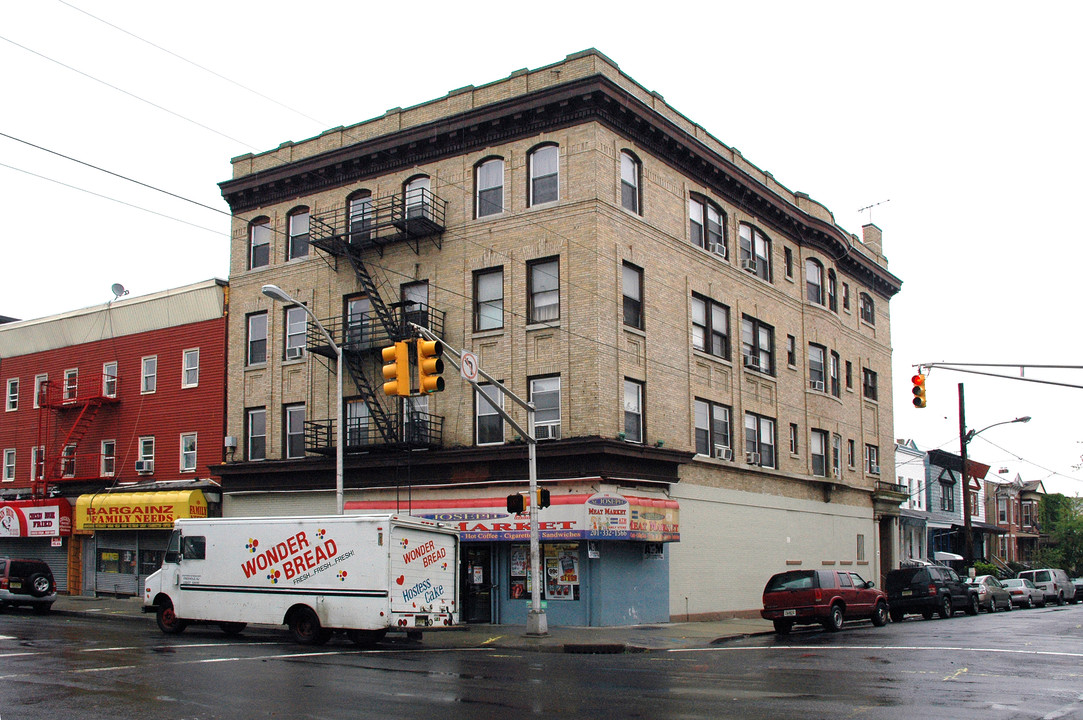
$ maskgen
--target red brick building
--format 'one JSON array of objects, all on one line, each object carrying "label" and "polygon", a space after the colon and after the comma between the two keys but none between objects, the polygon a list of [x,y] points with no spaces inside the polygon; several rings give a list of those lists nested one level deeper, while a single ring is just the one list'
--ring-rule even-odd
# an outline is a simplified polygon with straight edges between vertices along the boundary
[{"label": "red brick building", "polygon": [[106,304],[43,318],[0,325],[0,382],[3,390],[0,430],[0,555],[43,557],[51,564],[59,589],[74,593],[137,594],[140,579],[158,567],[174,518],[206,515],[220,500],[207,468],[224,460],[225,362],[228,287],[223,280],[211,280],[135,298],[119,297]]}]

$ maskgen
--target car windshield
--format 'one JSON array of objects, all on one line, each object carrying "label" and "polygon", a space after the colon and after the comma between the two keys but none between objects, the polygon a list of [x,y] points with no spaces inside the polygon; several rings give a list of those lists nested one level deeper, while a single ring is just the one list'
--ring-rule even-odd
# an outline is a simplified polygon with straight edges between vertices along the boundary
[{"label": "car windshield", "polygon": [[1024,581],[1017,579],[1008,579],[1003,581],[1002,580],[1002,584],[1006,586],[1016,587],[1017,586],[1024,586]]},{"label": "car windshield", "polygon": [[774,592],[790,590],[806,590],[814,588],[814,571],[793,571],[773,576],[768,583],[764,592]]}]

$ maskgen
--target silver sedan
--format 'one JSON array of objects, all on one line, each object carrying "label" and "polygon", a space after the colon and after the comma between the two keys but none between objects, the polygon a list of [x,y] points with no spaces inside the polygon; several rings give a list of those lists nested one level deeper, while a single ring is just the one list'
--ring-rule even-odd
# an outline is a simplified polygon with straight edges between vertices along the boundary
[{"label": "silver sedan", "polygon": [[1000,582],[1008,591],[1011,597],[1012,603],[1017,606],[1025,608],[1031,608],[1035,606],[1045,607],[1046,601],[1043,591],[1037,587],[1028,579],[1008,579]]},{"label": "silver sedan", "polygon": [[1010,594],[993,575],[983,575],[967,580],[967,584],[977,589],[979,606],[991,613],[1000,610],[1011,610],[1013,605]]}]

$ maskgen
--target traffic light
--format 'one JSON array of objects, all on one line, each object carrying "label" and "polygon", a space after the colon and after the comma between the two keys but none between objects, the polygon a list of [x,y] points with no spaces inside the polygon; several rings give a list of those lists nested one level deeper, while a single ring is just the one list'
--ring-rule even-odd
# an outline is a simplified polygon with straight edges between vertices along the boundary
[{"label": "traffic light", "polygon": [[520,514],[525,511],[525,499],[523,495],[516,493],[507,496],[507,510],[509,513]]},{"label": "traffic light", "polygon": [[549,489],[537,488],[537,502],[536,507],[541,508],[550,507],[550,493]]},{"label": "traffic light", "polygon": [[920,372],[912,377],[913,386],[912,391],[914,396],[913,401],[913,405],[917,408],[926,408],[926,376]]},{"label": "traffic light", "polygon": [[419,340],[417,342],[419,386],[421,394],[443,391],[445,387],[444,379],[440,375],[444,370],[444,365],[441,357],[444,347],[441,341]]},{"label": "traffic light", "polygon": [[382,349],[384,383],[383,388],[386,395],[410,396],[410,388],[409,344],[405,341],[400,341]]}]

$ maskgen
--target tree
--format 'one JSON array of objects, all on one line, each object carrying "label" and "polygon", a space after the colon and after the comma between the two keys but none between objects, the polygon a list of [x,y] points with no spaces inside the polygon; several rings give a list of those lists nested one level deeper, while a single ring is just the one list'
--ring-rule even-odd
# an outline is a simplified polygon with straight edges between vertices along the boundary
[{"label": "tree", "polygon": [[1042,497],[1039,509],[1039,514],[1042,531],[1048,534],[1051,542],[1050,546],[1041,548],[1035,555],[1032,562],[1038,567],[1060,567],[1068,571],[1073,577],[1083,575],[1083,497],[1068,497],[1061,494],[1047,494]]}]

